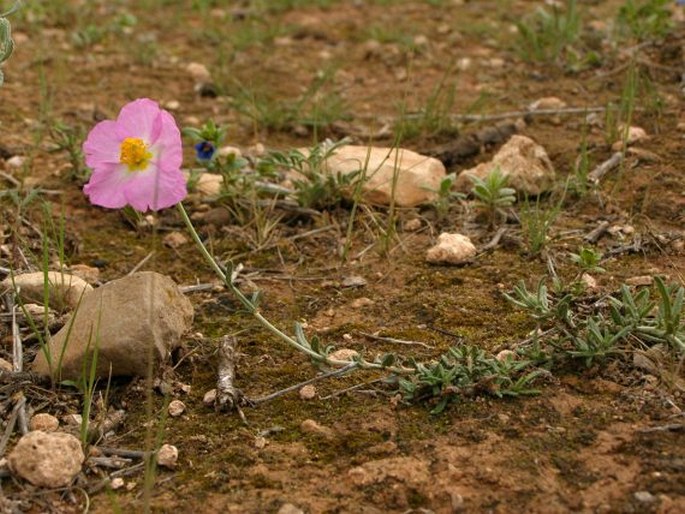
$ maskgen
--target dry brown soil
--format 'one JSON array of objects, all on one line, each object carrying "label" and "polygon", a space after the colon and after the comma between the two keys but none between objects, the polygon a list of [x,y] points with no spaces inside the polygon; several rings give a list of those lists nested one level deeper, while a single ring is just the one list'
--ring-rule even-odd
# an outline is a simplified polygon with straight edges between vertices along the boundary
[{"label": "dry brown soil", "polygon": [[[602,293],[613,293],[627,277],[660,273],[683,285],[684,254],[677,244],[659,244],[659,234],[682,234],[685,208],[682,69],[685,32],[680,21],[665,39],[637,46],[633,40],[608,46],[596,41],[601,64],[574,72],[562,64],[526,63],[514,49],[513,23],[542,2],[481,0],[464,2],[354,1],[269,11],[268,2],[233,4],[202,12],[185,2],[54,2],[65,7],[63,14],[14,18],[17,52],[5,66],[6,83],[0,90],[0,145],[7,154],[29,157],[24,169],[3,169],[25,185],[54,191],[43,196],[58,211],[64,207],[69,263],[100,264],[102,281],[123,277],[153,249],[156,253],[142,268],[167,273],[183,286],[214,279],[191,244],[170,250],[159,241],[167,231],[182,228],[175,211],[161,214],[157,240],[144,228],[135,230],[122,214],[89,206],[64,151],[53,152],[49,127],[58,119],[85,132],[99,119],[113,117],[125,102],[141,96],[178,104],[173,112],[181,125],[211,117],[229,126],[228,143],[246,149],[259,142],[273,149],[307,145],[315,138],[351,135],[359,142],[391,120],[426,107],[440,80],[456,86],[450,114],[517,112],[538,98],[555,95],[574,107],[600,107],[621,101],[631,50],[646,84],[637,96],[633,122],[650,133],[622,168],[606,177],[596,194],[567,197],[547,247],[564,278],[575,273],[567,256],[602,219],[635,231],[604,236],[597,245],[604,252],[638,238],[658,243],[602,261],[607,272],[597,276]],[[390,512],[685,512],[685,453],[682,368],[674,360],[670,372],[656,377],[633,367],[631,354],[589,367],[574,365],[539,383],[540,396],[503,399],[478,394],[460,398],[439,415],[429,414],[433,405],[396,403],[391,390],[363,373],[317,383],[317,398],[305,402],[295,392],[246,410],[247,425],[236,414],[216,413],[202,405],[202,396],[215,382],[216,340],[224,334],[238,333],[238,385],[253,399],[310,378],[318,372],[306,359],[263,332],[224,290],[190,294],[196,310],[195,334],[186,338],[187,354],[168,380],[193,386],[190,393],[172,392],[188,405],[183,417],[152,422],[161,440],[179,447],[178,468],[159,471],[150,500],[145,500],[142,472],[124,477],[130,489],[90,494],[90,508],[96,512],[141,512],[147,501],[155,512],[300,512],[280,509],[288,502],[305,512],[373,513]],[[437,221],[430,208],[403,210],[385,252],[379,243],[390,213],[365,207],[358,214],[348,259],[338,256],[350,216],[349,205],[317,216],[294,218],[287,213],[263,248],[254,248],[254,224],[239,225],[233,218],[200,227],[218,255],[238,257],[264,296],[263,313],[284,329],[301,320],[326,343],[367,352],[394,351],[428,360],[454,344],[478,344],[490,352],[525,339],[534,324],[501,296],[521,278],[532,284],[546,273],[545,259],[526,256],[525,245],[516,244],[517,223],[509,222],[510,241],[465,267],[428,266],[423,255],[441,230],[465,231],[481,246],[494,234],[456,204],[445,220]],[[336,94],[345,106],[335,121],[313,132],[304,119],[267,128],[262,119],[252,120],[239,110],[270,97],[272,113],[297,99],[323,69],[334,72],[313,103],[321,106]],[[563,183],[578,156],[585,126],[582,114],[528,118],[521,132],[545,146]],[[103,470],[86,472],[79,488],[47,493],[4,478],[1,491],[32,512],[78,512],[86,506],[83,492],[101,479]],[[114,383],[108,402],[129,412],[127,420],[107,446],[144,450],[147,419],[143,381]],[[8,197],[2,197],[0,236],[39,249],[39,243],[21,217],[40,226],[41,213],[34,203],[21,213]],[[28,395],[33,407],[60,414],[79,409],[77,393],[34,390]],[[109,28],[94,44],[75,45],[73,27],[108,26],[124,11],[137,15],[137,23],[128,34]],[[456,141],[456,129],[405,137],[400,144],[426,154]],[[200,97],[185,67],[190,62],[204,63],[213,75],[220,97]],[[612,23],[620,2],[580,2],[585,22]],[[612,155],[601,127],[587,129],[592,164]],[[366,338],[360,331],[423,342],[431,347],[395,345]],[[489,158],[498,144],[451,166],[457,171]],[[420,215],[423,225],[419,232],[402,232],[402,221]],[[487,121],[456,126],[462,135],[493,124]],[[343,288],[344,277],[364,276],[367,286]],[[0,352],[8,359],[11,339],[5,327]],[[187,201],[190,212],[204,210],[201,201]],[[162,395],[154,395],[155,412],[165,409]],[[391,133],[373,144],[393,145]],[[323,227],[330,227],[302,238],[293,237]],[[2,188],[15,187],[2,176]]]}]

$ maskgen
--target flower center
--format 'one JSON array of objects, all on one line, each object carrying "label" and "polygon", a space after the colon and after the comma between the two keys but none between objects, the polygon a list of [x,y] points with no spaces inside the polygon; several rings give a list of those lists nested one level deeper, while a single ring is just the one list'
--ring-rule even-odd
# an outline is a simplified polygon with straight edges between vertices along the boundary
[{"label": "flower center", "polygon": [[130,172],[138,171],[142,171],[148,166],[149,162],[152,157],[152,153],[148,151],[147,146],[143,140],[139,138],[130,138],[130,137],[123,140],[120,149],[120,162],[127,165]]}]

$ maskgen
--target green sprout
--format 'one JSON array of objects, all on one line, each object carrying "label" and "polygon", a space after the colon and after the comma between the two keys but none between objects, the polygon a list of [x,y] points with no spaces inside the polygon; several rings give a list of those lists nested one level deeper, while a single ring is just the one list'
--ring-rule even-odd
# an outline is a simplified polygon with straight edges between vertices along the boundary
[{"label": "green sprout", "polygon": [[484,179],[474,176],[468,176],[474,184],[472,192],[475,197],[480,208],[487,214],[490,226],[494,226],[498,214],[502,214],[502,209],[508,207],[512,206],[516,199],[515,193],[515,189],[507,187],[508,177],[502,173],[499,167],[495,167]]},{"label": "green sprout", "polygon": [[[18,0],[11,9],[4,13],[0,14],[0,64],[8,60],[12,53],[14,48],[14,43],[11,36],[11,26],[7,16],[19,9],[20,3]],[[0,85],[1,87],[4,81],[4,76],[0,67]]]}]

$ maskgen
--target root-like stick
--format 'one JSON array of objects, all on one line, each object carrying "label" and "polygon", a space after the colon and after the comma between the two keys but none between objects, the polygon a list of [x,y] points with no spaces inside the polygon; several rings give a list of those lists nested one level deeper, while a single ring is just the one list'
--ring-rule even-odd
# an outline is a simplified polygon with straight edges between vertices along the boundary
[{"label": "root-like stick", "polygon": [[215,409],[218,411],[227,411],[236,410],[244,422],[246,421],[244,414],[240,407],[246,402],[243,393],[234,386],[235,372],[235,350],[236,338],[233,336],[223,336],[219,344],[218,355],[217,389],[215,403]]},{"label": "root-like stick", "polygon": [[489,242],[482,246],[479,252],[481,254],[494,249],[499,245],[500,241],[507,231],[506,227],[501,227],[495,234]]},{"label": "root-like stick", "polygon": [[609,159],[600,164],[595,168],[588,174],[588,180],[594,184],[598,184],[601,179],[609,172],[618,166],[622,161],[624,157],[623,152],[615,152]]},{"label": "root-like stick", "polygon": [[380,341],[386,342],[394,344],[413,345],[421,346],[428,349],[433,349],[435,348],[423,342],[419,341],[404,340],[386,336],[381,336],[361,331],[355,331],[359,334],[367,338],[375,340]]},{"label": "root-like stick", "polygon": [[[8,307],[12,315],[11,327],[13,344],[13,372],[18,373],[23,372],[23,346],[17,322],[16,312],[17,310],[14,304],[14,299],[13,294],[7,294],[7,301]],[[22,435],[28,433],[28,424],[25,406],[25,400],[18,402],[19,408],[17,415],[17,421],[19,429]]]},{"label": "root-like stick", "polygon": [[315,382],[328,378],[340,376],[356,368],[356,362],[352,361],[347,365],[342,368],[320,375],[306,381],[294,385],[260,398],[250,401],[255,405],[267,402],[295,390]]},{"label": "root-like stick", "polygon": [[4,453],[5,448],[13,431],[18,419],[20,411],[24,408],[26,402],[26,398],[22,394],[15,404],[8,420],[7,421],[7,425],[4,433],[0,441],[0,455],[1,457]]},{"label": "root-like stick", "polygon": [[587,242],[593,244],[597,243],[601,237],[608,232],[609,227],[611,225],[609,221],[602,221],[599,225],[585,236],[584,239]]},{"label": "root-like stick", "polygon": [[437,158],[441,161],[448,167],[461,162],[468,158],[472,157],[479,154],[484,146],[500,144],[506,141],[517,132],[517,127],[515,122],[504,122],[461,136],[453,142],[435,149],[429,152],[433,156]]}]

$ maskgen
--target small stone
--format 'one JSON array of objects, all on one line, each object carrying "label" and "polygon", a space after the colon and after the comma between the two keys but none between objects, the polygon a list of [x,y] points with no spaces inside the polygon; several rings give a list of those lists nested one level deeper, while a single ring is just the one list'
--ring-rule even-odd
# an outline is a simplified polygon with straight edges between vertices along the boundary
[{"label": "small stone", "polygon": [[533,102],[528,106],[528,110],[532,111],[547,110],[558,110],[563,109],[567,107],[567,103],[557,97],[544,97],[537,100]]},{"label": "small stone", "polygon": [[263,436],[257,436],[254,441],[254,447],[257,449],[262,449],[266,447],[267,443],[267,439]]},{"label": "small stone", "polygon": [[203,83],[211,81],[211,75],[209,71],[206,66],[200,63],[194,62],[190,62],[186,67],[186,71],[193,79],[197,83]]},{"label": "small stone", "polygon": [[340,361],[351,361],[360,354],[353,349],[341,348],[330,353],[328,356],[330,359]]},{"label": "small stone", "polygon": [[222,157],[227,157],[233,154],[237,158],[242,157],[242,153],[240,149],[236,147],[230,146],[224,146],[218,149],[217,154]]},{"label": "small stone", "polygon": [[131,481],[126,484],[126,490],[130,492],[131,491],[136,488],[137,484],[135,481]]},{"label": "small stone", "polygon": [[175,111],[179,109],[180,107],[180,102],[176,100],[169,100],[171,101],[167,101],[164,105],[165,108],[171,111]]},{"label": "small stone", "polygon": [[277,513],[278,514],[304,514],[304,511],[298,507],[290,503],[284,503],[279,509]]},{"label": "small stone", "polygon": [[221,175],[210,173],[202,173],[200,176],[195,185],[196,191],[205,196],[216,196],[220,194],[223,183],[223,179]]},{"label": "small stone", "polygon": [[55,432],[59,426],[59,420],[54,416],[50,414],[46,413],[38,413],[32,417],[29,423],[29,429],[32,431]]},{"label": "small stone", "polygon": [[5,163],[5,164],[8,170],[11,169],[18,169],[22,167],[24,165],[26,158],[22,156],[17,155],[10,157]]},{"label": "small stone", "polygon": [[509,360],[516,360],[517,356],[516,352],[506,349],[501,351],[495,357],[497,361],[502,362]]},{"label": "small stone", "polygon": [[175,446],[168,444],[163,444],[160,448],[157,454],[157,462],[159,466],[164,467],[169,469],[173,469],[176,467],[179,453],[177,448]]},{"label": "small stone", "polygon": [[185,412],[186,408],[185,404],[179,400],[172,400],[168,406],[168,412],[171,417],[179,417]]},{"label": "small stone", "polygon": [[189,241],[188,237],[184,234],[180,232],[175,231],[167,234],[163,239],[163,243],[167,246],[174,249],[179,247],[188,243]]},{"label": "small stone", "polygon": [[457,233],[441,233],[438,239],[438,243],[427,251],[426,258],[427,262],[435,264],[450,264],[457,265],[464,264],[472,260],[475,256],[477,252],[476,248],[468,237]]},{"label": "small stone", "polygon": [[309,384],[302,387],[299,391],[299,395],[302,400],[311,400],[315,398],[317,394],[317,391],[314,385]]},{"label": "small stone", "polygon": [[214,406],[216,401],[217,393],[216,389],[211,389],[204,394],[203,399],[203,404],[209,407],[213,407]]},{"label": "small stone", "polygon": [[301,423],[300,428],[303,432],[315,435],[321,436],[326,439],[331,439],[335,436],[333,430],[328,427],[321,425],[315,421],[311,419],[306,419]]},{"label": "small stone", "polygon": [[620,126],[618,129],[619,138],[612,146],[612,150],[617,151],[622,149],[625,141],[625,145],[630,145],[649,139],[649,137],[644,129],[640,127],[631,126],[627,128]]},{"label": "small stone", "polygon": [[596,279],[587,273],[583,273],[580,278],[581,282],[589,292],[593,292],[598,290],[598,284]]},{"label": "small stone", "polygon": [[465,71],[469,70],[472,66],[473,62],[471,58],[467,57],[464,57],[457,60],[456,66],[459,71]]},{"label": "small stone", "polygon": [[403,230],[407,232],[414,232],[420,229],[422,225],[421,219],[417,218],[413,218],[411,219],[406,221],[403,225]]},{"label": "small stone", "polygon": [[266,152],[266,149],[263,143],[257,143],[254,145],[250,146],[247,150],[247,154],[253,157],[259,157],[263,156]]},{"label": "small stone", "polygon": [[634,493],[634,497],[637,501],[641,503],[648,504],[654,503],[657,499],[654,495],[647,491],[638,491]]},{"label": "small stone", "polygon": [[685,132],[685,121],[682,121],[678,123],[676,129],[680,132]]},{"label": "small stone", "polygon": [[356,275],[348,276],[343,278],[341,285],[346,288],[361,287],[367,285],[367,281],[364,277]]},{"label": "small stone", "polygon": [[125,482],[123,478],[120,477],[116,477],[111,480],[110,484],[110,488],[113,490],[117,490],[121,488],[125,485]]},{"label": "small stone", "polygon": [[640,276],[631,277],[625,280],[625,284],[631,286],[651,286],[654,280],[652,276],[648,275]]},{"label": "small stone", "polygon": [[369,298],[365,297],[361,297],[356,299],[355,299],[350,302],[350,307],[354,308],[355,309],[359,309],[363,307],[370,306],[374,304],[374,301]]},{"label": "small stone", "polygon": [[83,418],[81,414],[71,413],[73,414],[69,414],[62,417],[62,421],[63,421],[65,425],[72,426],[81,426],[83,422]]},{"label": "small stone", "polygon": [[39,431],[32,431],[22,437],[8,456],[8,464],[13,473],[37,486],[51,488],[66,487],[81,470],[81,466],[85,458],[80,442],[74,435],[58,432],[50,433]]}]

